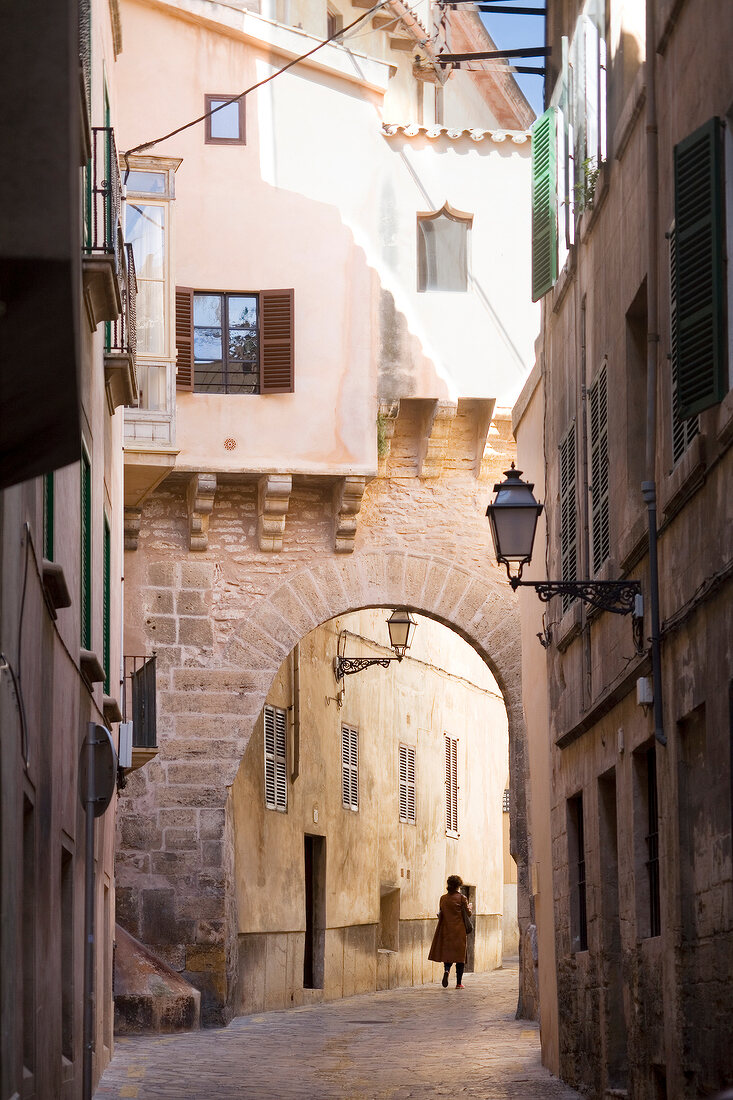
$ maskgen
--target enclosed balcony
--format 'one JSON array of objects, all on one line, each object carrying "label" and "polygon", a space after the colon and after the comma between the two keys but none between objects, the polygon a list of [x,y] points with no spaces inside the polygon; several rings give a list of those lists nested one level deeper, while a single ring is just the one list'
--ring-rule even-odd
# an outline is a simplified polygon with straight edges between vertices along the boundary
[{"label": "enclosed balcony", "polygon": [[93,127],[91,157],[86,169],[84,204],[83,275],[84,299],[90,326],[93,331],[101,321],[113,322],[118,318],[122,309],[122,284],[121,275],[123,247],[123,237],[120,217],[122,192],[114,134],[112,127]]},{"label": "enclosed balcony", "polygon": [[105,381],[107,401],[110,414],[119,406],[136,406],[138,402],[138,385],[136,363],[136,314],[137,282],[133,250],[130,244],[125,244],[120,253],[121,311],[115,321],[108,321],[105,326]]}]

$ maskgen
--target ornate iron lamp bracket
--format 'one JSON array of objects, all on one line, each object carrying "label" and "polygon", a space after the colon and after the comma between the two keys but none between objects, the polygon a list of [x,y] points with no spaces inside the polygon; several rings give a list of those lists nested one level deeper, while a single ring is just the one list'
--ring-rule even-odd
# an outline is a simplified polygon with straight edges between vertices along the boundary
[{"label": "ornate iron lamp bracket", "polygon": [[370,666],[377,665],[388,668],[390,663],[394,661],[402,661],[401,657],[368,658],[364,657],[352,657],[338,656],[334,661],[334,673],[337,681],[340,681],[346,675],[357,673]]},{"label": "ornate iron lamp bracket", "polygon": [[556,595],[564,595],[578,598],[602,611],[626,615],[635,611],[636,599],[641,593],[641,583],[636,580],[614,581],[571,581],[567,582],[555,581],[524,581],[517,577],[510,577],[511,586],[515,590],[521,586],[534,588],[540,600],[547,603]]}]

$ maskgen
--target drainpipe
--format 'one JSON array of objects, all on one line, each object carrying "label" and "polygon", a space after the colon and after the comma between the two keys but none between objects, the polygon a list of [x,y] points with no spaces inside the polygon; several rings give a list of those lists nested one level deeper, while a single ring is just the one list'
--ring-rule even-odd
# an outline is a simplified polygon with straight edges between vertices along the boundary
[{"label": "drainpipe", "polygon": [[648,513],[648,524],[652,675],[653,687],[654,737],[661,744],[666,746],[667,740],[664,732],[663,713],[658,564],[656,482],[657,371],[659,338],[658,325],[658,137],[656,103],[655,56],[655,21],[654,0],[646,0],[646,81],[647,235],[647,394],[645,479],[641,486]]},{"label": "drainpipe", "polygon": [[95,722],[89,722],[87,727],[86,754],[85,829],[85,871],[84,978],[83,1035],[83,1100],[92,1100],[93,1057],[95,1046],[94,992],[95,940],[95,844],[95,761],[96,727]]},{"label": "drainpipe", "polygon": [[293,743],[291,775],[291,782],[295,781],[299,776],[300,738],[300,675],[299,644],[296,644],[292,652],[293,711],[292,728]]},{"label": "drainpipe", "polygon": [[[584,295],[581,304],[581,354],[580,377],[581,403],[581,435],[580,448],[583,472],[582,483],[583,488],[581,505],[582,533],[582,576],[591,576],[590,548],[589,503],[588,434],[586,371],[587,367],[586,338],[587,332],[586,299]],[[592,696],[592,663],[590,639],[590,623],[586,614],[583,618],[583,658],[586,672],[581,680],[583,707],[588,706]]]}]

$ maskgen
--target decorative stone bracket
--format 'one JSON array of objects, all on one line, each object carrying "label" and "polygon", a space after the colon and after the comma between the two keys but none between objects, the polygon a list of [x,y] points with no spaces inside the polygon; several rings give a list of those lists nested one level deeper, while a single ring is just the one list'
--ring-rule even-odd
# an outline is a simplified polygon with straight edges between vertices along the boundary
[{"label": "decorative stone bracket", "polygon": [[389,458],[396,425],[400,410],[400,403],[398,402],[380,404],[378,410],[378,472],[380,477],[385,477],[387,473],[387,465]]},{"label": "decorative stone bracket", "polygon": [[208,547],[208,532],[210,516],[213,508],[217,483],[215,474],[194,474],[188,485],[187,496],[189,527],[189,548],[193,551],[205,551]]},{"label": "decorative stone bracket", "polygon": [[422,478],[436,478],[442,475],[452,425],[457,413],[457,403],[446,401],[437,400],[429,423],[426,436],[424,440],[424,451],[417,475]]},{"label": "decorative stone bracket", "polygon": [[367,481],[366,476],[348,476],[339,480],[334,489],[334,505],[335,521],[334,550],[338,553],[353,553],[359,513]]},{"label": "decorative stone bracket", "polygon": [[138,549],[138,540],[140,531],[142,512],[141,508],[126,506],[124,510],[124,550],[135,551]]},{"label": "decorative stone bracket", "polygon": [[289,507],[289,499],[292,488],[292,475],[267,475],[259,479],[258,490],[258,539],[260,552],[277,552],[282,550],[285,524]]}]

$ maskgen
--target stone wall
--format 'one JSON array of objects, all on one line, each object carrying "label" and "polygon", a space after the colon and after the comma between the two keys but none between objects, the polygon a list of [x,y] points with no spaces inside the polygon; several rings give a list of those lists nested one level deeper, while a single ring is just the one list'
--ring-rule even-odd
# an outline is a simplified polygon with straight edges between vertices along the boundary
[{"label": "stone wall", "polygon": [[[119,921],[202,991],[202,1021],[213,1024],[230,1018],[239,975],[229,791],[270,686],[283,660],[306,633],[325,621],[358,608],[406,605],[456,630],[485,659],[503,694],[508,718],[512,788],[512,853],[517,863],[520,931],[530,923],[525,793],[525,735],[521,699],[519,635],[515,597],[492,559],[485,510],[496,478],[513,451],[507,420],[494,421],[486,448],[480,446],[482,409],[465,408],[439,442],[429,422],[426,435],[419,408],[408,408],[398,417],[384,473],[365,488],[349,554],[334,552],[334,530],[340,522],[332,481],[295,480],[283,529],[281,553],[259,550],[257,482],[244,476],[216,488],[205,550],[191,552],[187,482],[170,478],[144,505],[137,550],[126,555],[127,652],[157,652],[159,755],[131,777],[120,804],[117,867]],[[431,476],[419,476],[426,455],[432,456]]]}]

